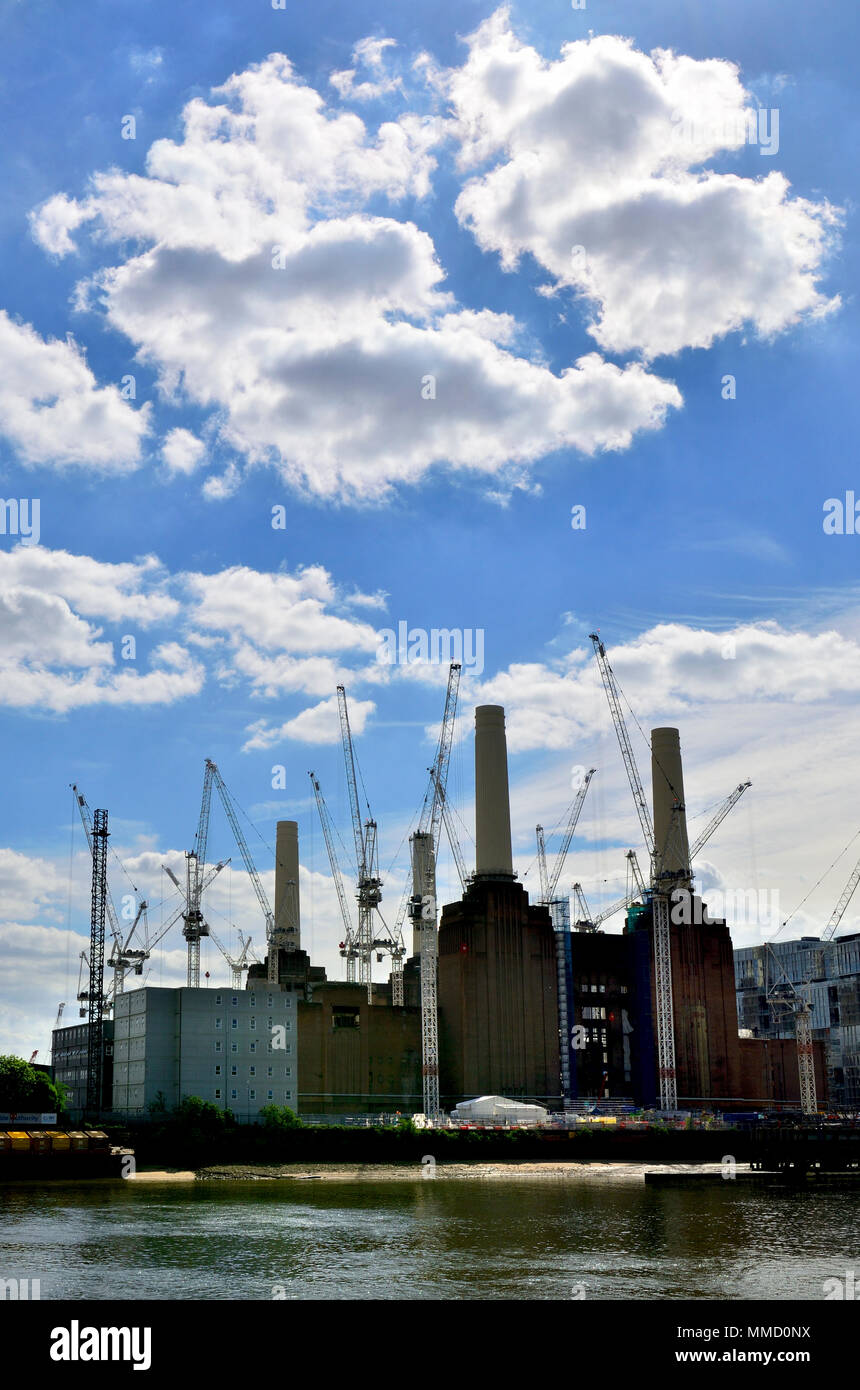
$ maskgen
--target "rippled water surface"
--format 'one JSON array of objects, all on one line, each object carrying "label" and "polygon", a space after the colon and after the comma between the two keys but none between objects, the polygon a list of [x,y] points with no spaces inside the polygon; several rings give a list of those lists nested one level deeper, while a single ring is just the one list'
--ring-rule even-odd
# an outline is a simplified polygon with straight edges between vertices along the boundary
[{"label": "rippled water surface", "polygon": [[166,1185],[123,1182],[83,1186],[13,1187],[0,1191],[0,1277],[40,1278],[42,1299],[256,1299],[569,1298],[581,1283],[586,1298],[605,1299],[821,1299],[823,1280],[860,1266],[856,1194],[850,1190],[789,1193],[722,1184],[707,1187],[656,1189],[639,1182],[572,1178],[421,1180],[216,1183]]}]

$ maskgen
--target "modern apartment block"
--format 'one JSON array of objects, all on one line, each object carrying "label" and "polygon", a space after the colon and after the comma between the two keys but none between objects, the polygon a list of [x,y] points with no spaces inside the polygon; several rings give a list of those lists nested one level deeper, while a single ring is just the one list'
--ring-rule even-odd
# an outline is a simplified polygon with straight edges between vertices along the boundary
[{"label": "modern apartment block", "polygon": [[202,988],[143,988],[120,995],[116,1002],[114,1024],[113,1110],[130,1116],[145,1114],[151,1105],[174,1107],[186,1096],[195,1096],[231,1111],[239,1121],[254,1121],[263,1107],[273,1104],[297,1107],[297,996],[291,989],[269,989],[259,981],[249,990]]},{"label": "modern apartment block", "polygon": [[768,991],[782,971],[795,987],[805,986],[804,994],[812,1005],[812,1035],[825,1046],[830,1104],[837,1109],[860,1110],[860,933],[851,933],[828,942],[812,936],[734,951],[738,1017],[740,1028],[763,1038],[794,1037],[794,1021],[790,1016],[776,1017],[768,1002]]}]

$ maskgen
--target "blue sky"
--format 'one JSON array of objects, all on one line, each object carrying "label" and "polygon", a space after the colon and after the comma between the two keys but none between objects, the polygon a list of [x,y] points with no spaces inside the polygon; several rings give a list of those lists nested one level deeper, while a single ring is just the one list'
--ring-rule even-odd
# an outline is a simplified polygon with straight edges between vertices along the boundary
[{"label": "blue sky", "polygon": [[[315,768],[346,841],[348,808],[332,698],[337,679],[350,691],[363,773],[380,826],[392,917],[444,695],[445,667],[380,668],[374,633],[393,626],[482,630],[485,669],[466,673],[451,788],[470,827],[472,706],[486,700],[507,706],[517,864],[529,868],[536,819],[557,826],[570,800],[570,767],[599,765],[568,867],[597,902],[619,896],[637,827],[586,635],[599,626],[642,727],[669,722],[682,728],[690,815],[703,814],[744,777],[755,784],[700,866],[706,888],[779,891],[782,919],[811,892],[791,929],[820,930],[854,858],[814,885],[853,837],[860,637],[855,536],[823,534],[823,503],[860,484],[856,466],[856,13],[847,3],[622,4],[443,5],[92,4],[87,7],[3,3],[0,382],[2,497],[40,499],[39,546],[0,535],[0,721],[7,792],[0,851],[7,1026],[0,1047],[44,1049],[58,1001],[73,999],[89,890],[80,827],[72,840],[71,780],[110,812],[115,850],[152,902],[195,833],[204,757],[212,757],[255,826],[251,844],[268,882],[276,816],[300,819],[306,940],[334,972],[340,927],[306,771]],[[212,817],[211,855],[236,857],[210,907],[223,939],[261,926],[223,818]],[[755,106],[780,113],[778,151],[712,135]],[[178,929],[153,965],[152,983],[183,978]],[[737,945],[762,939],[763,923],[738,923]],[[272,767],[284,764],[287,791],[272,790]],[[570,528],[575,504],[587,508],[585,530]],[[136,637],[135,661],[120,657],[124,635]],[[424,374],[436,376],[436,398],[421,398]],[[274,505],[286,507],[286,529],[271,528]]]}]

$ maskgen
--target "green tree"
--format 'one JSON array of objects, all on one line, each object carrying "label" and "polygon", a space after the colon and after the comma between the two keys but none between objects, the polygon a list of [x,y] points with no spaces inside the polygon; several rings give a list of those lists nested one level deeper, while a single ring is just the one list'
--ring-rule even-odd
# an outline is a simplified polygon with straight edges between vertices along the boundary
[{"label": "green tree", "polygon": [[285,1129],[302,1127],[302,1122],[290,1107],[273,1104],[260,1108],[260,1117],[267,1128],[272,1129]]},{"label": "green tree", "polygon": [[41,1112],[59,1112],[65,1109],[65,1089],[61,1084],[52,1082],[48,1076],[17,1056],[0,1056],[0,1110],[8,1112],[28,1111]]}]

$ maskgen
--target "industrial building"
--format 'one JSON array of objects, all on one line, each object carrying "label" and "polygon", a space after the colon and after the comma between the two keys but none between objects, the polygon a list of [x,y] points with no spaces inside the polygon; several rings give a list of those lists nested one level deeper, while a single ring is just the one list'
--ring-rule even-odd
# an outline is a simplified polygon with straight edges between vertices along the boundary
[{"label": "industrial building", "polygon": [[[89,1039],[91,1025],[88,1021],[74,1025],[55,1029],[52,1035],[52,1078],[66,1088],[67,1107],[72,1114],[82,1114],[86,1105],[87,1091]],[[112,1107],[113,1063],[113,1020],[104,1020],[102,1024],[102,1092],[101,1103],[103,1109],[108,1110]]]},{"label": "industrial building", "polygon": [[830,941],[808,936],[734,951],[739,1026],[757,1039],[789,1039],[794,1047],[795,1019],[771,1007],[768,996],[775,979],[782,973],[797,989],[803,989],[811,1004],[812,1034],[825,1053],[830,1103],[836,1109],[857,1111],[860,1107],[860,933],[850,933]]},{"label": "industrial building", "polygon": [[[404,962],[402,909],[392,929],[377,915],[381,892],[374,819],[361,821],[345,692],[338,693],[356,847],[358,927],[351,920],[319,780],[311,774],[344,923],[345,980],[331,981],[302,947],[297,822],[277,823],[274,911],[270,909],[218,769],[208,760],[196,850],[190,853],[182,916],[189,949],[189,987],[116,992],[114,1019],[104,1025],[106,1106],[133,1116],[193,1094],[253,1120],[267,1103],[287,1105],[305,1115],[452,1110],[462,1099],[495,1094],[557,1110],[606,1100],[664,1110],[756,1108],[773,1104],[814,1109],[830,1093],[847,1107],[860,1103],[860,934],[823,945],[817,938],[775,947],[783,970],[796,985],[812,981],[811,1023],[795,995],[792,1019],[776,1022],[768,1000],[767,964],[760,950],[733,953],[729,930],[692,891],[691,859],[750,783],[737,787],[692,847],[689,843],[680,738],[674,727],[651,730],[651,809],[634,762],[611,669],[596,633],[593,637],[651,865],[648,883],[638,874],[621,933],[599,931],[600,918],[571,925],[567,903],[554,892],[593,768],[579,790],[554,874],[547,874],[542,827],[537,827],[542,890],[533,901],[514,871],[504,709],[486,704],[475,709],[475,870],[467,871],[446,808],[444,791],[460,668],[452,664],[439,745],[412,852],[412,955]],[[200,937],[208,934],[200,894],[219,868],[204,863],[209,794],[214,785],[222,796],[266,919],[267,959],[247,966],[245,989],[239,983],[242,964],[232,961],[233,989],[198,988]],[[54,1032],[55,1071],[83,1104],[86,1092],[86,1038],[78,1027]],[[443,816],[462,884],[462,897],[437,909],[434,864]],[[392,963],[387,983],[371,982],[371,961]]]},{"label": "industrial building", "polygon": [[476,709],[475,730],[476,808],[476,872],[461,901],[443,908],[438,945],[438,978],[440,1097],[447,1107],[471,1095],[498,1094],[558,1105],[560,1068],[556,952],[553,924],[547,907],[532,905],[513,872],[504,710],[498,706],[481,706]]}]

